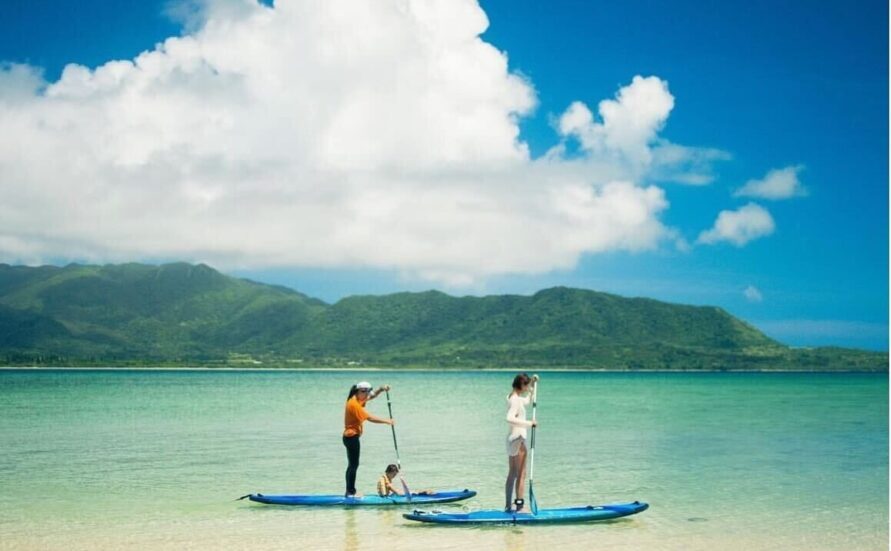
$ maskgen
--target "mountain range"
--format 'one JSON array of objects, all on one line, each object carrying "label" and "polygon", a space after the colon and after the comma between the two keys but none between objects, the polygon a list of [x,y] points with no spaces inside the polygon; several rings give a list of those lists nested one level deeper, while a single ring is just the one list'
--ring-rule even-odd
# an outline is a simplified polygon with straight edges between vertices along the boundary
[{"label": "mountain range", "polygon": [[542,290],[530,296],[511,295],[454,297],[437,291],[347,297],[331,305],[288,288],[227,276],[204,264],[173,263],[159,266],[131,264],[97,266],[81,265],[29,267],[0,264],[0,365],[96,366],[165,365],[314,367],[319,366],[357,366],[455,368],[507,367],[512,368],[555,367],[627,370],[761,370],[888,371],[888,354],[839,348],[794,349],[772,339],[745,322],[716,307],[672,304],[644,298],[628,298],[587,290],[559,287]]}]

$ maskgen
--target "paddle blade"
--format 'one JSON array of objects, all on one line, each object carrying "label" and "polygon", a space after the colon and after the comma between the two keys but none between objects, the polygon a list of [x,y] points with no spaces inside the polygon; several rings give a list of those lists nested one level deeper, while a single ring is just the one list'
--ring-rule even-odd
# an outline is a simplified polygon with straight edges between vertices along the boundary
[{"label": "paddle blade", "polygon": [[532,482],[530,480],[529,494],[530,508],[534,516],[538,514],[538,507],[537,500],[534,493]]},{"label": "paddle blade", "polygon": [[411,492],[404,478],[400,476],[400,479],[403,490],[408,502],[411,503],[412,499],[411,494]]}]

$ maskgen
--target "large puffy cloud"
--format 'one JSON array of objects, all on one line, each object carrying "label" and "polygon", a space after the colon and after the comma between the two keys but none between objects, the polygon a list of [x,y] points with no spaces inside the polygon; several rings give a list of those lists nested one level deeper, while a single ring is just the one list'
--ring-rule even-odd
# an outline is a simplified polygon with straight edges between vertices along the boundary
[{"label": "large puffy cloud", "polygon": [[131,60],[112,61],[94,69],[69,64],[57,82],[44,82],[36,68],[7,64],[0,71],[0,260],[30,262],[59,258],[93,261],[176,258],[211,262],[222,267],[318,266],[384,268],[454,284],[465,284],[494,274],[543,272],[573,266],[581,255],[619,249],[635,251],[651,248],[675,234],[658,220],[668,204],[662,189],[639,182],[666,155],[675,165],[710,158],[659,141],[658,135],[674,103],[665,81],[638,76],[613,99],[600,102],[600,123],[582,103],[573,104],[560,120],[561,133],[578,138],[587,152],[583,159],[568,159],[559,152],[534,160],[519,135],[518,121],[536,106],[533,84],[509,71],[506,55],[479,38],[489,22],[475,0],[330,2],[306,0],[279,0],[273,9],[249,0],[217,0],[189,12],[191,34],[171,38]]},{"label": "large puffy cloud", "polygon": [[774,220],[768,211],[756,203],[750,203],[734,211],[725,210],[720,212],[713,227],[709,230],[702,232],[698,239],[698,243],[711,244],[727,241],[737,246],[742,246],[753,240],[773,233],[775,226]]}]

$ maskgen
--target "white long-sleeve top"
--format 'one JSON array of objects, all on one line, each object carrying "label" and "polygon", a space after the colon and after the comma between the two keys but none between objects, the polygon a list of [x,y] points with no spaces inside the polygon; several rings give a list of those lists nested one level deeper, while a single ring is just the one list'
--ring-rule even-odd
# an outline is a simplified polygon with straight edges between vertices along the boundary
[{"label": "white long-sleeve top", "polygon": [[508,437],[508,442],[518,438],[527,438],[527,428],[532,426],[531,421],[526,421],[526,411],[525,407],[531,400],[531,396],[522,397],[512,392],[507,398],[508,406],[508,410],[506,420],[510,425],[510,431]]}]

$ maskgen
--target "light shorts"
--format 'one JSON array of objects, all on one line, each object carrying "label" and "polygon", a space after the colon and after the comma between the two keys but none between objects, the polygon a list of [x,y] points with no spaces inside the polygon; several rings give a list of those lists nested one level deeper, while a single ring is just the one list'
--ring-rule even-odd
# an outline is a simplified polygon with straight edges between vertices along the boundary
[{"label": "light shorts", "polygon": [[525,445],[526,439],[525,437],[519,436],[512,440],[508,439],[506,444],[508,456],[512,457],[519,454],[521,445]]}]

